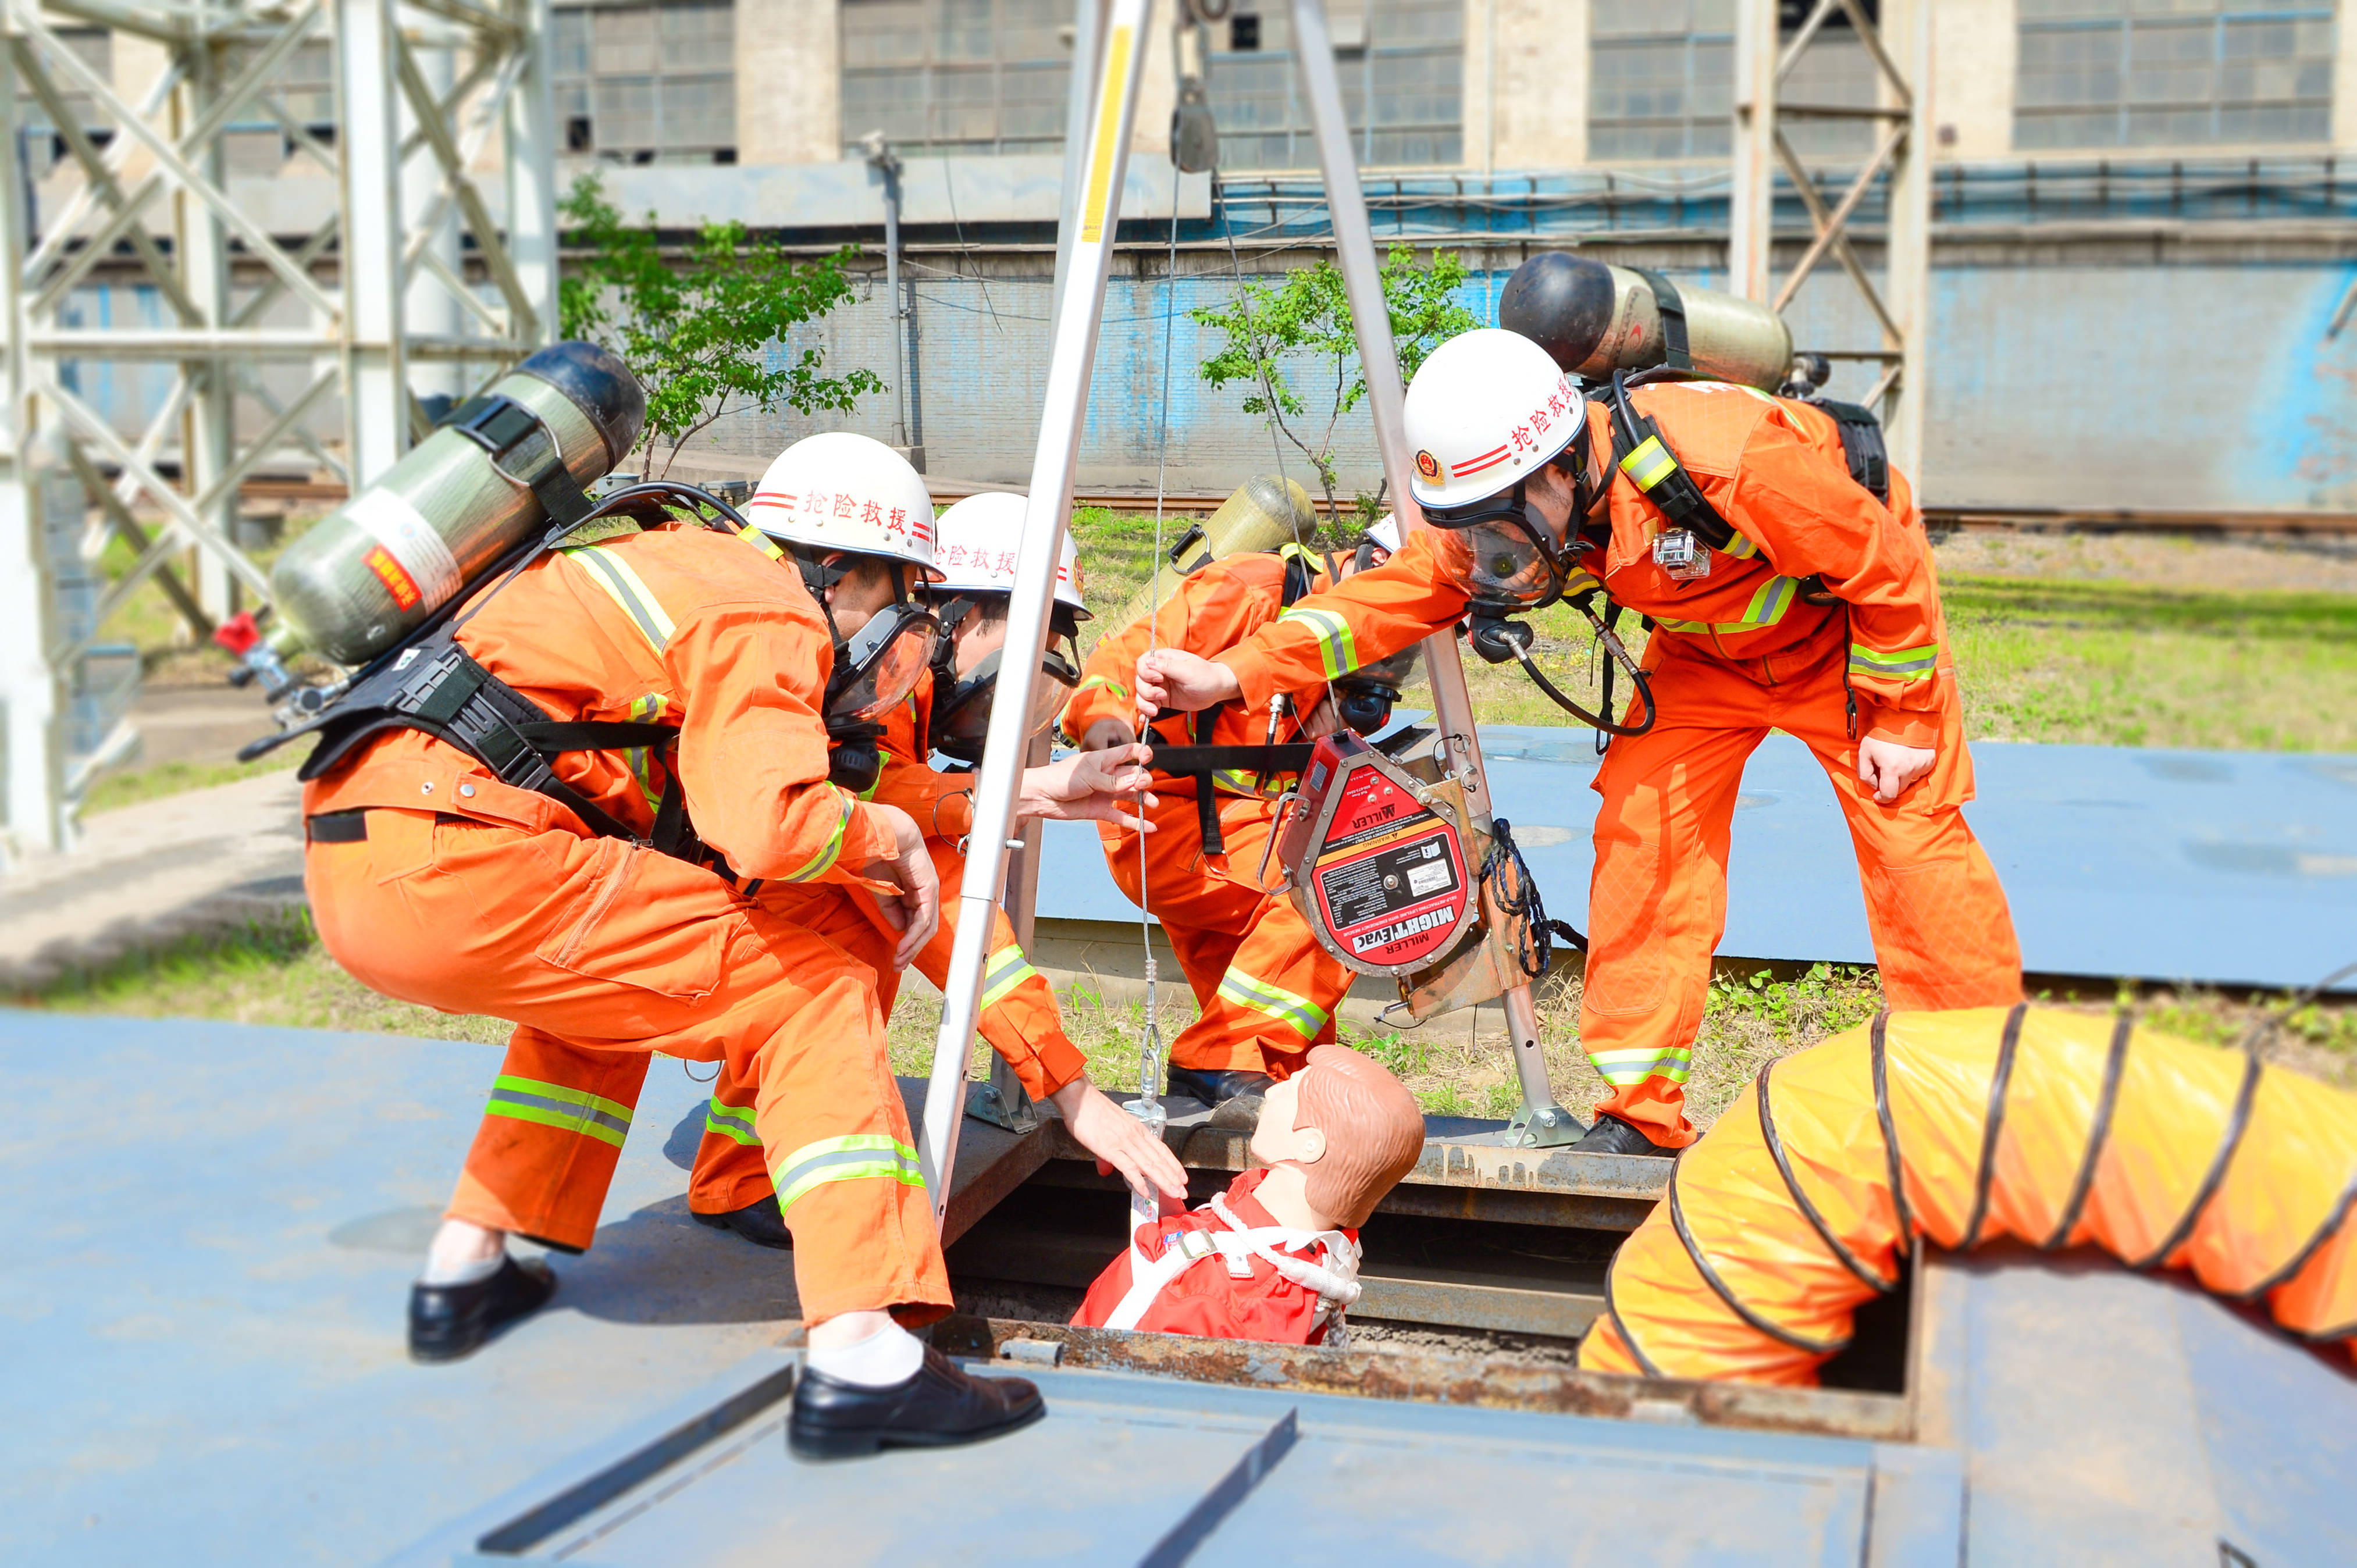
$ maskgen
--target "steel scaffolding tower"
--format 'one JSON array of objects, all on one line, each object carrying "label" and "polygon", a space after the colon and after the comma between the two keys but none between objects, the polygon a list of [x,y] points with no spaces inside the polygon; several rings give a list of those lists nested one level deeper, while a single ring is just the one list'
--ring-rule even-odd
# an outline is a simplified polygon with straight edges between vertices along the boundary
[{"label": "steel scaffolding tower", "polygon": [[[0,207],[6,408],[0,414],[0,857],[71,844],[75,805],[99,756],[70,768],[64,726],[92,639],[137,585],[152,576],[200,638],[244,595],[264,602],[268,584],[234,540],[241,483],[290,443],[347,486],[365,486],[431,424],[418,389],[461,396],[554,337],[557,273],[547,0],[0,0],[0,113],[18,171],[28,129],[45,129],[80,184],[55,216],[38,212],[29,172]],[[275,132],[288,166],[330,196],[301,236],[268,232],[263,214],[239,200],[261,188],[230,179],[230,137]],[[76,389],[88,369],[118,361],[168,369],[170,385],[141,432],[126,435]],[[153,329],[79,326],[76,296],[99,270],[155,288],[171,320]],[[307,52],[331,61],[331,124],[290,107],[291,71]],[[130,571],[98,593],[87,565],[117,537],[136,554]],[[103,76],[62,35],[109,31],[117,70]],[[333,425],[339,392],[344,428],[340,453],[319,436]],[[183,582],[173,563],[193,553],[195,583]],[[153,79],[133,88],[125,79],[152,63]]]},{"label": "steel scaffolding tower", "polygon": [[[1881,374],[1861,403],[1879,409],[1892,461],[1915,476],[1920,470],[1928,318],[1928,271],[1932,144],[1931,0],[1882,0],[1873,17],[1861,0],[1816,0],[1790,38],[1779,37],[1779,0],[1738,0],[1735,72],[1733,184],[1730,212],[1729,275],[1732,291],[1783,311],[1823,260],[1837,261],[1880,326],[1881,347],[1833,352],[1833,357],[1878,363]],[[1878,102],[1869,107],[1808,103],[1781,96],[1793,68],[1838,12],[1848,22],[1876,69]],[[1829,206],[1780,125],[1780,119],[1866,119],[1878,128],[1874,149],[1839,199]],[[1773,196],[1777,168],[1781,167],[1813,221],[1813,238],[1792,271],[1771,287]],[[1851,242],[1848,226],[1879,184],[1887,214],[1883,281],[1873,283]]]}]

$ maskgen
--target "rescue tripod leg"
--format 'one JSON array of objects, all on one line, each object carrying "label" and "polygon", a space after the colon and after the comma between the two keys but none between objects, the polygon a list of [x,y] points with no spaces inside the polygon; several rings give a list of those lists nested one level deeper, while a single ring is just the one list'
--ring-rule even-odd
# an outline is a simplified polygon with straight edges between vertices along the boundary
[{"label": "rescue tripod leg", "polygon": [[[1013,1066],[994,1051],[987,1079],[969,1086],[965,1113],[1019,1135],[1027,1135],[1039,1127],[1039,1112]],[[1042,831],[1039,822],[1026,822],[1007,875],[1004,904],[1017,943],[1028,954],[1033,946]],[[1027,767],[1044,766],[1051,760],[1051,743],[1045,734],[1033,737],[1026,759]]]},{"label": "rescue tripod leg", "polygon": [[1017,783],[1028,750],[1025,726],[1049,632],[1052,599],[1120,209],[1125,171],[1144,65],[1149,0],[1107,0],[1092,111],[1086,122],[1087,173],[1074,213],[1077,230],[1056,306],[1051,353],[1024,528],[1008,607],[1007,650],[1030,649],[1033,657],[1006,660],[977,774],[973,832],[960,896],[961,906],[920,1138],[920,1165],[938,1224],[945,1215],[965,1094],[965,1063],[978,1020],[985,962],[1009,847]]},{"label": "rescue tripod leg", "polygon": [[[1405,530],[1428,528],[1409,486],[1410,467],[1404,425],[1404,384],[1399,372],[1374,248],[1321,0],[1291,0],[1295,60],[1310,113],[1340,267],[1351,309],[1380,453],[1395,516]],[[1576,1143],[1586,1129],[1555,1100],[1541,1047],[1532,991],[1526,983],[1501,998],[1523,1099],[1509,1131],[1516,1147],[1555,1147]],[[1448,761],[1462,784],[1469,813],[1481,822],[1491,817],[1485,769],[1454,631],[1437,634],[1424,644],[1438,727],[1448,749]]]}]

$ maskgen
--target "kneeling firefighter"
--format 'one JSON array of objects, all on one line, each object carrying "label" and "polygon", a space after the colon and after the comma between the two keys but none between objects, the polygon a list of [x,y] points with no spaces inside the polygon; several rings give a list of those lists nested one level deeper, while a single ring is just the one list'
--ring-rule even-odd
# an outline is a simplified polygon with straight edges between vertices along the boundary
[{"label": "kneeling firefighter", "polygon": [[[915,822],[829,781],[828,723],[838,714],[899,702],[931,651],[930,618],[906,613],[915,563],[847,551],[818,563],[816,592],[759,537],[595,513],[575,486],[541,474],[548,452],[581,462],[583,436],[525,403],[460,417],[504,477],[524,474],[558,527],[468,592],[455,567],[432,638],[390,650],[322,720],[322,741],[306,768],[307,886],[324,944],[354,976],[386,994],[447,1011],[502,1015],[518,1025],[452,1203],[411,1302],[410,1348],[426,1361],[462,1356],[549,1298],[554,1276],[506,1255],[509,1232],[573,1251],[586,1247],[652,1052],[715,1061],[758,1088],[755,1114],[790,1230],[811,1356],[793,1394],[790,1443],[806,1458],[976,1440],[1036,1420],[1043,1406],[1030,1384],[966,1376],[905,1331],[946,1314],[952,1300],[909,1125],[886,1057],[878,978],[927,942],[938,920],[938,882]],[[619,361],[576,345],[608,385],[628,388],[628,416],[597,424],[606,467],[633,445],[643,401]],[[360,521],[391,551],[425,561],[424,520],[406,500]],[[880,918],[898,936],[863,957],[834,936],[872,930]],[[749,895],[755,884],[790,885],[806,897],[788,914]],[[899,498],[851,491],[854,511]]]},{"label": "kneeling firefighter", "polygon": [[[835,779],[865,800],[903,811],[917,823],[941,886],[962,878],[973,811],[971,773],[938,772],[926,762],[931,749],[978,759],[1005,628],[1023,498],[977,494],[934,519],[922,478],[898,453],[865,436],[836,434],[807,437],[775,460],[748,507],[748,518],[807,574],[826,572],[851,552],[917,566],[931,581],[911,591],[938,632],[930,661],[897,701],[879,686],[866,703],[834,719]],[[1050,985],[1028,961],[1005,915],[997,915],[985,970],[980,1031],[1038,1101],[1053,1101],[1076,1139],[1139,1188],[1185,1197],[1185,1170],[1167,1147],[1090,1084],[1083,1056],[1064,1033]],[[721,1065],[688,1188],[695,1219],[766,1247],[791,1246],[757,1122],[759,1086]],[[1135,825],[1115,793],[1142,790],[1148,780],[1126,755],[1106,752],[1024,770],[1017,796],[1017,819],[1096,819]],[[1040,729],[1077,677],[1068,645],[1082,609],[1069,541],[1053,623],[1066,652],[1050,651]],[[938,988],[946,979],[955,930],[954,903],[945,903],[942,919],[912,962]],[[889,954],[891,933],[877,927],[829,931],[842,946]],[[762,904],[800,918],[808,890],[773,883],[754,892]],[[834,497],[880,495],[876,521],[834,515]],[[897,997],[898,972],[879,966],[878,1003],[888,1018]],[[923,527],[893,528],[893,517],[927,519]]]},{"label": "kneeling firefighter", "polygon": [[1832,780],[1854,840],[1885,993],[1893,1008],[1943,1009],[2007,1004],[2020,997],[2019,953],[2002,888],[1960,813],[1974,784],[1930,553],[1904,477],[1876,463],[1854,478],[1836,419],[1811,404],[1724,382],[1613,383],[1591,400],[1534,341],[1510,331],[1482,328],[1446,342],[1418,371],[1405,400],[1415,497],[1437,532],[1420,531],[1389,564],[1306,601],[1283,619],[1209,659],[1189,645],[1152,655],[1137,671],[1141,713],[1263,702],[1273,693],[1403,648],[1474,611],[1476,649],[1502,659],[1528,629],[1500,618],[1598,593],[1649,618],[1642,721],[1617,724],[1601,768],[1581,1029],[1591,1062],[1611,1087],[1581,1150],[1667,1154],[1693,1139],[1682,1097],[1722,928],[1730,824],[1744,761],[1772,727],[1808,744]]},{"label": "kneeling firefighter", "polygon": [[[1238,758],[1234,765],[1162,781],[1150,841],[1115,823],[1099,828],[1110,871],[1125,894],[1161,921],[1202,1011],[1171,1045],[1168,1090],[1211,1104],[1223,1124],[1249,1125],[1273,1078],[1298,1069],[1313,1045],[1333,1039],[1333,1011],[1356,977],[1320,947],[1291,901],[1254,881],[1274,826],[1277,799],[1296,785],[1300,761],[1280,769]],[[1315,608],[1312,595],[1387,559],[1398,544],[1396,525],[1387,517],[1340,559],[1290,543],[1277,552],[1218,558],[1185,577],[1155,613],[1104,639],[1092,650],[1061,725],[1085,749],[1125,746],[1136,740],[1136,670],[1150,649],[1178,650],[1206,660],[1278,623],[1313,628],[1313,637],[1344,630],[1340,618]],[[1160,755],[1175,747],[1296,747],[1345,727],[1371,736],[1384,726],[1415,653],[1409,646],[1394,660],[1377,665],[1340,657],[1308,665],[1247,698],[1217,704],[1146,736]]]}]

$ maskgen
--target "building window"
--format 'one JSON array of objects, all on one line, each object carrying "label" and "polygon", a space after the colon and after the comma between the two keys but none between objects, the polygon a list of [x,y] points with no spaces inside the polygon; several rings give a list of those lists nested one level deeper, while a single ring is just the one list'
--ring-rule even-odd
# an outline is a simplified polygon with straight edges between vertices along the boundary
[{"label": "building window", "polygon": [[[1670,161],[1719,162],[1731,156],[1735,0],[1596,0],[1591,12],[1589,157],[1592,162]],[[1876,104],[1878,73],[1845,13],[1837,11],[1823,25],[1779,87],[1781,104],[1865,107]],[[1871,151],[1878,131],[1872,121],[1808,116],[1798,113],[1780,116],[1779,129],[1803,157],[1860,157]],[[1792,36],[1813,7],[1805,1],[1783,0],[1779,7],[1781,30]],[[1874,0],[1867,0],[1869,20],[1879,15]]]},{"label": "building window", "polygon": [[567,152],[630,163],[734,163],[736,155],[734,5],[699,3],[564,7],[553,12],[554,92],[559,133]]},{"label": "building window", "polygon": [[902,152],[990,154],[1056,153],[1061,150],[1071,61],[1069,37],[1073,11],[1069,0],[843,0],[841,10],[842,85],[841,123],[846,154],[877,129]]},{"label": "building window", "polygon": [[2331,5],[2225,0],[2020,0],[2014,144],[2019,149],[2171,146],[2223,144],[2317,143],[2330,139],[2335,16]]},{"label": "building window", "polygon": [[[1463,7],[1461,0],[1362,0],[1361,5],[1336,4],[1329,7],[1346,110],[1359,160],[1363,166],[1453,166],[1463,162]],[[1316,166],[1317,157],[1308,112],[1298,91],[1287,8],[1281,0],[1236,0],[1226,28],[1214,30],[1209,96],[1220,133],[1222,170],[1276,170]]]}]

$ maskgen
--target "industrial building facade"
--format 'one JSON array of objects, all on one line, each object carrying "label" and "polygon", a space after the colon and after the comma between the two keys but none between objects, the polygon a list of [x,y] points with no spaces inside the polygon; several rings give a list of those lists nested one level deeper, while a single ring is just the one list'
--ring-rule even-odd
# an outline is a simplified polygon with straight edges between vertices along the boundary
[{"label": "industrial building facade", "polygon": [[[2357,510],[2357,30],[2326,0],[1918,0],[1930,26],[1932,248],[1922,490],[1935,505],[2188,512]],[[1055,205],[1072,53],[1070,0],[685,0],[554,6],[550,38],[563,181],[594,174],[622,206],[675,231],[726,216],[813,250],[860,242],[861,298],[808,331],[834,364],[872,367],[892,388],[838,422],[924,451],[931,472],[965,479],[1019,480],[1033,442],[1021,390],[1045,376]],[[1465,258],[1465,304],[1486,320],[1511,269],[1534,250],[1572,247],[1706,285],[1725,284],[1736,0],[1336,0],[1331,24],[1379,239]],[[1107,307],[1082,483],[1149,484],[1159,464],[1166,374],[1172,481],[1223,489],[1252,470],[1308,461],[1196,372],[1224,339],[1187,313],[1224,305],[1241,281],[1311,263],[1329,246],[1283,0],[1235,0],[1209,33],[1209,99],[1222,135],[1217,173],[1174,179],[1166,154],[1174,79],[1166,12],[1150,33],[1123,259]],[[1875,64],[1836,5],[1784,84],[1784,98],[1832,111],[1784,124],[1829,204],[1880,135]],[[288,124],[327,124],[332,101],[324,42],[293,58],[274,95],[285,122],[257,121],[228,172],[295,234],[315,222],[325,191]],[[1840,352],[1883,340],[1857,294],[1832,265],[1813,274],[1786,310],[1801,347]],[[690,450],[722,471],[749,472],[813,422],[750,413],[726,418]],[[904,297],[885,297],[881,185],[860,145],[879,131],[906,163]],[[91,363],[66,371],[135,429],[156,371]],[[87,33],[74,44],[129,93],[156,69],[128,36]],[[97,279],[77,299],[90,326],[144,322],[158,302]],[[29,104],[26,159],[38,216],[70,178]],[[1813,232],[1790,187],[1776,207],[1774,270],[1790,269]],[[1336,456],[1347,490],[1375,484],[1371,436],[1346,426]],[[1880,266],[1878,196],[1854,220],[1862,266]],[[1873,377],[1846,361],[1830,391],[1862,397]],[[1782,0],[1789,38],[1818,7]],[[1174,213],[1178,241],[1175,282],[1164,268]]]}]

